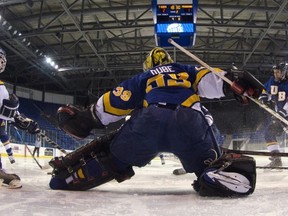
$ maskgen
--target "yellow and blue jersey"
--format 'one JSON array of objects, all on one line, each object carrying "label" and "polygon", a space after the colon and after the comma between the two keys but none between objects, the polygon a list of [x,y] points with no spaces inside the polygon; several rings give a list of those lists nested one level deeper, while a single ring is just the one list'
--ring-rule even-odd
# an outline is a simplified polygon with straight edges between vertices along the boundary
[{"label": "yellow and blue jersey", "polygon": [[[123,82],[112,90],[104,94],[98,101],[97,106],[98,106],[97,110],[101,120],[104,124],[106,123],[105,116],[106,114],[120,117],[121,116],[125,116],[132,112],[137,107],[140,105],[146,107],[150,104],[163,103],[181,105],[185,107],[191,107],[200,101],[200,97],[210,98],[219,98],[224,96],[223,89],[223,80],[207,69],[202,67],[198,67],[176,63],[168,64],[157,66],[143,73],[137,75]],[[223,76],[226,72],[215,67],[215,71],[221,73]],[[114,121],[119,120],[119,118],[112,119],[110,115],[111,122]],[[106,121],[110,124],[110,119]]]}]

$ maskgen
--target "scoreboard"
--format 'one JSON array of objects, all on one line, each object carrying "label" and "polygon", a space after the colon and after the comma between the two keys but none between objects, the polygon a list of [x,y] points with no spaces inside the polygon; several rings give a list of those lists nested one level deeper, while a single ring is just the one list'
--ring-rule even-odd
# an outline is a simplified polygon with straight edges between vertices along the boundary
[{"label": "scoreboard", "polygon": [[190,46],[194,45],[195,41],[196,33],[196,23],[198,4],[198,0],[152,0],[152,5],[153,17],[155,29],[155,35],[156,45],[164,47],[167,46],[172,46],[166,41],[170,38],[173,38],[173,40],[183,46]]}]

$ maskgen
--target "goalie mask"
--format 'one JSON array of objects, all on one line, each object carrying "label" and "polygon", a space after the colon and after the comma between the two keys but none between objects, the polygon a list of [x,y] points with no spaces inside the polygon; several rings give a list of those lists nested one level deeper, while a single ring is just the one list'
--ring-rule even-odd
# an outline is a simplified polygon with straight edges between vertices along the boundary
[{"label": "goalie mask", "polygon": [[173,61],[171,57],[167,52],[165,49],[159,47],[155,47],[157,48],[152,49],[148,55],[147,55],[146,59],[143,63],[143,70],[146,71],[156,66],[171,63],[173,63]]},{"label": "goalie mask", "polygon": [[[274,65],[272,69],[273,69],[273,71],[275,79],[276,80],[278,80],[279,81],[284,79],[287,78],[288,74],[287,75],[288,71],[288,63],[286,62],[282,62],[277,65]],[[278,69],[281,73],[281,75],[279,75],[279,77],[275,77],[277,76],[275,73],[275,71],[276,73]]]},{"label": "goalie mask", "polygon": [[6,53],[0,46],[0,73],[1,73],[5,70],[7,61],[6,58]]}]

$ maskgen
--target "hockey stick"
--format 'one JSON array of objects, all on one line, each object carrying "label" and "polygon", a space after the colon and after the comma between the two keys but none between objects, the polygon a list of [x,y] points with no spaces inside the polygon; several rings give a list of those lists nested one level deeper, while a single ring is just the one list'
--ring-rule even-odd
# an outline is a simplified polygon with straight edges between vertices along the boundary
[{"label": "hockey stick", "polygon": [[44,169],[43,168],[38,161],[34,156],[30,149],[29,148],[26,144],[24,144],[26,149],[27,149],[30,154],[36,163],[39,167],[40,169]]},{"label": "hockey stick", "polygon": [[222,150],[224,153],[228,153],[245,154],[251,155],[268,156],[275,156],[284,157],[288,157],[288,153],[286,152],[271,152],[257,151],[241,150],[236,150],[232,149],[222,148]]},{"label": "hockey stick", "polygon": [[59,145],[50,139],[45,133],[46,132],[39,132],[39,134],[42,138],[46,138],[45,139],[48,143],[62,152],[62,153],[67,154],[69,153]]},{"label": "hockey stick", "polygon": [[36,159],[27,145],[28,144],[24,144],[23,140],[17,128],[15,126],[14,129],[15,129],[17,134],[21,141],[21,143],[25,145],[25,147],[31,155],[34,160],[41,170],[42,168],[43,170],[43,166],[41,166],[37,159]]},{"label": "hockey stick", "polygon": [[[168,42],[183,52],[190,57],[196,61],[204,67],[208,69],[212,72],[230,85],[234,84],[233,83],[231,80],[221,74],[218,73],[211,67],[203,61],[193,54],[191,53],[183,47],[178,44],[172,39],[168,39]],[[255,103],[275,117],[286,125],[288,126],[288,121],[279,114],[274,111],[271,109],[266,105],[259,102],[259,101],[252,97],[248,95],[244,95],[247,97]]]},{"label": "hockey stick", "polygon": [[256,166],[257,169],[262,169],[266,170],[264,169],[273,170],[281,170],[288,169],[288,167],[272,167],[260,166]]}]

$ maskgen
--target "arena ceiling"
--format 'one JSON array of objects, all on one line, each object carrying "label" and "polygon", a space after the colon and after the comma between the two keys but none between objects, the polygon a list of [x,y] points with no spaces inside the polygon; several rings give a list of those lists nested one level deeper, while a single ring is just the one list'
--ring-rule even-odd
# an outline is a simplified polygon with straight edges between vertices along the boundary
[{"label": "arena ceiling", "polygon": [[[148,52],[155,47],[154,26],[150,0],[9,0],[0,0],[0,46],[6,50],[8,63],[6,71],[0,75],[0,79],[13,84],[39,90],[72,95],[80,97],[90,95],[98,97],[104,92],[111,89],[120,82],[142,71],[142,64]],[[212,66],[230,69],[233,62],[238,68],[244,68],[248,70],[261,80],[266,79],[270,73],[272,65],[288,59],[288,0],[199,0],[199,6],[197,16],[197,33],[195,45],[187,49]],[[173,48],[167,48],[179,62],[197,64],[180,51]],[[45,56],[49,56],[59,68],[55,68],[45,62]]]}]

